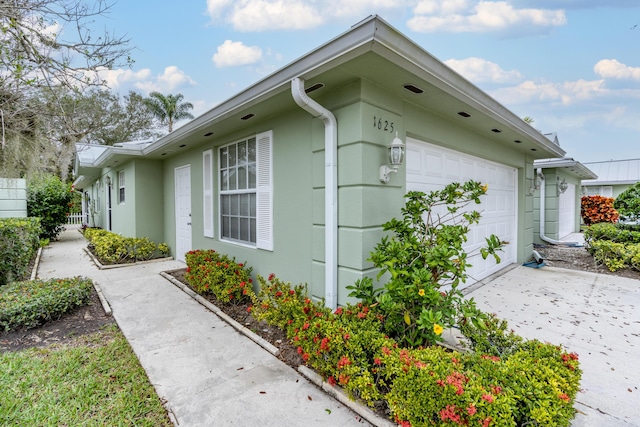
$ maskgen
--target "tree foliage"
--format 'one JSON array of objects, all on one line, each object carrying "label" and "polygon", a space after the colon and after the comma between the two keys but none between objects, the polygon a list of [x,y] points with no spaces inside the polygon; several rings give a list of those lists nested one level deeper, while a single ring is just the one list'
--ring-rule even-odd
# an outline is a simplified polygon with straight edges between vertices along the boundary
[{"label": "tree foliage", "polygon": [[61,121],[60,115],[68,115],[68,111],[63,110],[64,98],[57,99],[57,105],[51,101],[70,91],[82,91],[88,87],[102,85],[101,71],[133,63],[129,55],[128,40],[115,36],[108,32],[96,34],[89,26],[97,16],[108,12],[110,5],[104,0],[85,1],[77,0],[13,0],[0,2],[0,151],[0,174],[9,177],[23,177],[39,172],[60,173],[65,174],[73,151],[73,132],[68,132],[59,138],[55,131],[60,126],[47,121],[54,117]]},{"label": "tree foliage", "polygon": [[39,217],[42,229],[41,238],[55,239],[63,229],[72,205],[73,191],[70,185],[64,183],[56,176],[49,175],[32,178],[29,182],[27,190],[27,209],[29,217]]},{"label": "tree foliage", "polygon": [[632,220],[640,219],[640,182],[637,182],[619,195],[615,200],[613,205],[620,215]]},{"label": "tree foliage", "polygon": [[195,117],[188,111],[193,109],[193,105],[189,102],[183,102],[184,96],[180,93],[176,95],[164,95],[158,92],[151,92],[146,101],[147,105],[156,118],[163,124],[168,125],[168,133],[172,132],[174,123],[180,120],[187,119],[192,119]]}]

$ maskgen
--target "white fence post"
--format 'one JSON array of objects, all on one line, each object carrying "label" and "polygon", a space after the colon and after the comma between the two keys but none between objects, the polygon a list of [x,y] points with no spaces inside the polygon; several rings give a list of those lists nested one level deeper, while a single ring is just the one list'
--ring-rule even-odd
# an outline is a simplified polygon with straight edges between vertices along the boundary
[{"label": "white fence post", "polygon": [[67,221],[66,224],[68,228],[80,228],[83,222],[83,217],[82,213],[75,213],[77,214],[72,214],[67,217]]}]

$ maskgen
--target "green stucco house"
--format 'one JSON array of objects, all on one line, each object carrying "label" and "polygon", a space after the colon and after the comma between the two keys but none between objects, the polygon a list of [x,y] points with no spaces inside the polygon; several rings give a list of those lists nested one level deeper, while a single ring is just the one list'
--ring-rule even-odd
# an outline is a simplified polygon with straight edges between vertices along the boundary
[{"label": "green stucco house", "polygon": [[[285,281],[308,283],[311,292],[332,307],[348,302],[346,287],[359,278],[377,275],[367,257],[383,234],[381,224],[400,213],[406,191],[439,189],[448,182],[473,179],[490,185],[480,208],[484,219],[469,235],[468,250],[482,246],[485,236],[493,233],[508,242],[500,266],[490,259],[472,258],[471,278],[480,280],[511,264],[530,260],[534,241],[534,196],[530,189],[536,178],[534,160],[563,157],[563,149],[378,17],[373,15],[330,41],[251,86],[159,140],[108,147],[78,146],[75,187],[85,193],[86,222],[126,235],[143,236],[169,243],[178,261],[191,249],[212,248],[248,262],[257,274],[275,273]],[[397,137],[406,149],[404,162],[386,177],[381,169],[389,166],[389,146]]]},{"label": "green stucco house", "polygon": [[598,178],[596,174],[583,164],[571,158],[541,159],[533,161],[536,172],[536,180],[529,192],[534,195],[534,244],[560,244],[562,240],[574,233],[580,232],[581,220],[580,214],[582,193],[581,183],[585,180]]}]

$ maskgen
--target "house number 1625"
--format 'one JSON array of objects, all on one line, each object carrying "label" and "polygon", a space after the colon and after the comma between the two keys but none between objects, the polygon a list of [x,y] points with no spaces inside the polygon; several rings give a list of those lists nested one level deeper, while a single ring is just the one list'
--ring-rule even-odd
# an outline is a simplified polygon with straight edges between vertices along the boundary
[{"label": "house number 1625", "polygon": [[387,120],[385,120],[380,117],[374,116],[373,119],[374,128],[387,132],[393,133],[394,131],[394,123]]}]

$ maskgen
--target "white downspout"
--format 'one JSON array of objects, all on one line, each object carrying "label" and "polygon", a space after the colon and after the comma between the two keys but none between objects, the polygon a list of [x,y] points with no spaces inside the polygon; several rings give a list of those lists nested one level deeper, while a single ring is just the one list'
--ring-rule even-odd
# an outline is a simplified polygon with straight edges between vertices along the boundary
[{"label": "white downspout", "polygon": [[565,242],[556,240],[550,238],[545,235],[545,219],[546,209],[545,205],[546,197],[546,188],[545,178],[542,172],[542,168],[537,168],[537,175],[540,179],[541,183],[540,188],[540,209],[539,207],[540,215],[540,228],[539,235],[541,240],[548,243],[555,245],[562,244],[560,245],[575,246],[582,246],[577,242]]},{"label": "white downspout", "polygon": [[309,97],[305,91],[303,78],[295,77],[291,83],[291,90],[293,98],[298,105],[316,118],[321,118],[325,126],[325,304],[334,310],[337,306],[338,276],[337,266],[338,262],[338,220],[337,153],[337,122],[335,116],[328,110]]}]

